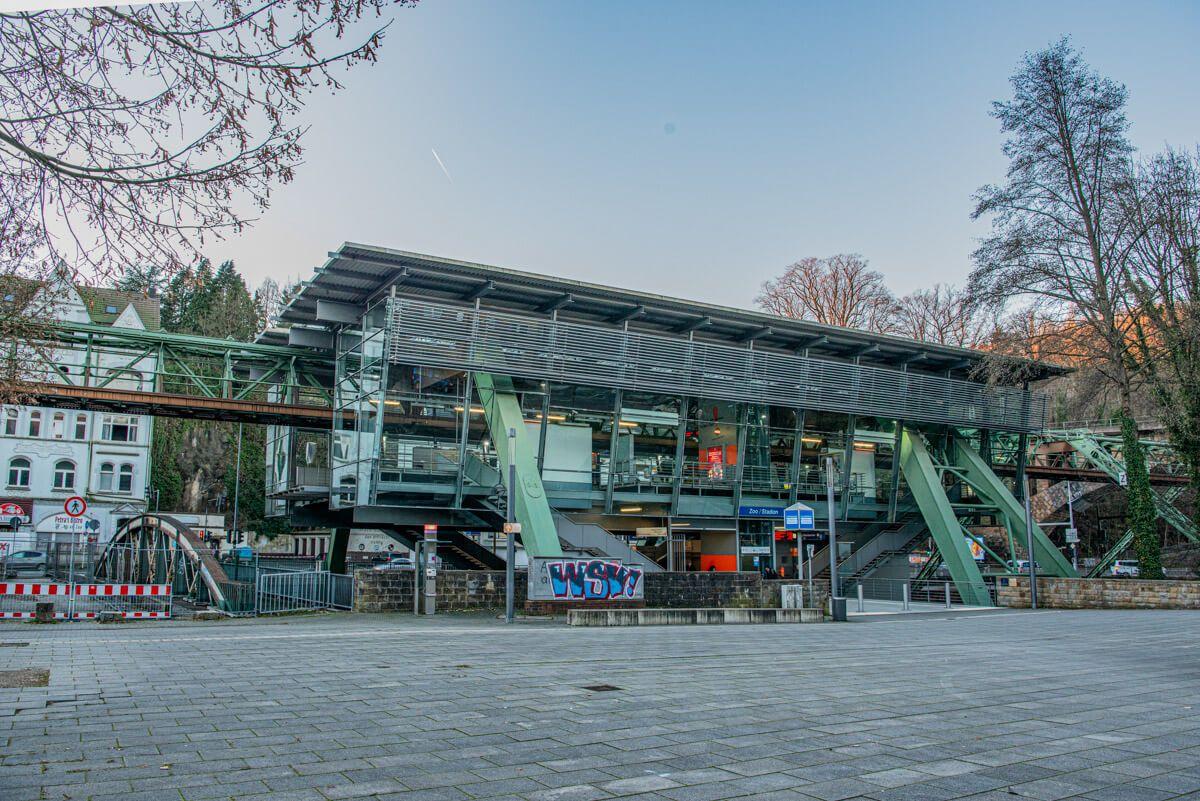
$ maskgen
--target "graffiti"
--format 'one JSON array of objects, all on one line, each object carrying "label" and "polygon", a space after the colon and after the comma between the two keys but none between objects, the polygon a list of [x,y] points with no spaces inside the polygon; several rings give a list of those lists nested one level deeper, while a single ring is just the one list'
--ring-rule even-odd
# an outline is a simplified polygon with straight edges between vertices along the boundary
[{"label": "graffiti", "polygon": [[548,574],[553,598],[557,600],[585,600],[630,599],[640,596],[643,571],[639,568],[624,565],[618,561],[593,559],[589,560],[561,560],[544,562]]}]

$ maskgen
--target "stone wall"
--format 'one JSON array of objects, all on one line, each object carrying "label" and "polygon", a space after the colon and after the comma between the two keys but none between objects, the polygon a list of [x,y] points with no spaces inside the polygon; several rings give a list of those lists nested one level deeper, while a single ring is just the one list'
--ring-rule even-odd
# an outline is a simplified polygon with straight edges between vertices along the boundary
[{"label": "stone wall", "polygon": [[[1044,578],[1038,577],[1038,608],[1093,609],[1200,609],[1200,581],[1156,581],[1132,579],[1090,579]],[[1011,577],[998,580],[997,603],[1001,606],[1028,608],[1030,604],[1029,579],[1024,577]]]},{"label": "stone wall", "polygon": [[[757,573],[707,572],[667,572],[647,573],[644,578],[645,601],[526,602],[526,572],[517,571],[515,601],[518,608],[534,614],[564,614],[571,608],[779,608],[781,604],[780,586],[796,581],[766,581]],[[505,601],[505,571],[462,571],[440,570],[437,579],[439,610],[503,609]],[[398,570],[362,570],[355,574],[357,583],[355,612],[412,611],[414,572]],[[827,596],[828,586],[821,588],[817,582],[819,604]],[[806,599],[806,606],[814,605]]]}]

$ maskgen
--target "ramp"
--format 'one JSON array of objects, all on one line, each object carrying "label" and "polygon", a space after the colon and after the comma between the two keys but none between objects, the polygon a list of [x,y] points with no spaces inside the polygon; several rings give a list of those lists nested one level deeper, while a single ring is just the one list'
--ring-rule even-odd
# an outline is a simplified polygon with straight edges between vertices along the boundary
[{"label": "ramp", "polygon": [[[474,373],[474,379],[484,410],[485,418],[495,447],[499,456],[502,480],[507,486],[510,463],[516,466],[516,486],[512,488],[516,519],[521,526],[521,541],[530,557],[561,557],[563,553],[554,521],[538,470],[535,456],[536,448],[529,438],[518,398],[510,377],[488,373]],[[513,430],[515,435],[511,454],[508,431]]]},{"label": "ramp", "polygon": [[968,545],[954,508],[943,487],[941,476],[929,452],[923,434],[915,429],[906,428],[901,439],[900,460],[901,470],[914,498],[964,603],[974,606],[993,606],[990,595]]}]

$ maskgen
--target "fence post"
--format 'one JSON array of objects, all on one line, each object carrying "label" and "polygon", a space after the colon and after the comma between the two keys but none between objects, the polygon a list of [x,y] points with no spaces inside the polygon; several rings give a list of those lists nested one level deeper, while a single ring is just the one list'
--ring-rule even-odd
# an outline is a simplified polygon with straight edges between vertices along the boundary
[{"label": "fence post", "polygon": [[858,612],[862,613],[865,611],[864,606],[864,595],[863,586],[860,582],[857,586]]},{"label": "fence post", "polygon": [[902,593],[903,611],[910,611],[910,588],[909,581],[906,579],[902,585]]},{"label": "fence post", "polygon": [[945,608],[951,608],[950,585],[950,581],[944,582],[945,604]]}]

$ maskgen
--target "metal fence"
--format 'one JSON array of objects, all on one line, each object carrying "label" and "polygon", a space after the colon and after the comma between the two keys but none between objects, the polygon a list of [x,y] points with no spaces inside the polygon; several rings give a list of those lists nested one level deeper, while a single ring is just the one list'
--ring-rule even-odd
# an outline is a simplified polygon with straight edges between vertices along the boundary
[{"label": "metal fence", "polygon": [[390,309],[388,355],[390,362],[495,372],[528,378],[746,402],[1013,431],[1036,431],[1045,426],[1047,398],[1016,387],[995,386],[914,372],[866,366],[615,329],[560,320],[552,320],[406,298],[392,301]]},{"label": "metal fence", "polygon": [[[964,604],[959,588],[953,580],[888,579],[882,578],[847,579],[841,588],[842,595],[847,598],[852,609],[856,602],[860,603],[859,611],[864,611],[860,604],[866,600],[881,601],[899,604],[907,610],[911,604],[935,604],[947,607]],[[983,587],[993,604],[997,601],[995,583],[985,581]]]},{"label": "metal fence", "polygon": [[323,609],[341,609],[348,610],[353,608],[355,587],[354,576],[318,571],[294,571],[292,572],[260,573],[257,580],[255,596],[255,614],[261,615]]}]

